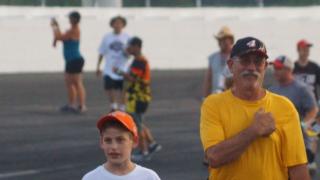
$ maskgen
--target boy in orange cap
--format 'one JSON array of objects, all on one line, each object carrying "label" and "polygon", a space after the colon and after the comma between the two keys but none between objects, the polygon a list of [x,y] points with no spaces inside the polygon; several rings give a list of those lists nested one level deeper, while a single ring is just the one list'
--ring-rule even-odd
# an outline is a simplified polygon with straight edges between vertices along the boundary
[{"label": "boy in orange cap", "polygon": [[104,164],[99,166],[95,169],[87,173],[82,179],[83,180],[118,179],[116,180],[160,180],[159,176],[153,170],[140,166],[136,164],[131,161],[131,153],[133,148],[137,145],[138,141],[138,135],[137,128],[132,118],[129,114],[120,111],[116,111],[106,115],[99,119],[97,123],[97,127],[100,133],[100,146],[106,156],[107,160]]}]

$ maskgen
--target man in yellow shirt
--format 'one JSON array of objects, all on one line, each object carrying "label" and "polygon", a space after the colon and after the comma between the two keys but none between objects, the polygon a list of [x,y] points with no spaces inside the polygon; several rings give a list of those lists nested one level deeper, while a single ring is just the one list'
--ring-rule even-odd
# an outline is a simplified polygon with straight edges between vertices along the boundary
[{"label": "man in yellow shirt", "polygon": [[252,37],[248,37],[238,40],[232,49],[230,60],[228,60],[228,66],[233,75],[233,79],[234,83],[231,89],[219,94],[215,94],[207,97],[202,106],[201,113],[200,134],[206,157],[209,161],[210,180],[289,180],[305,180],[310,179],[306,165],[307,161],[298,114],[293,105],[287,98],[272,93],[263,89],[262,84],[267,66],[267,53],[264,43],[257,39]]}]

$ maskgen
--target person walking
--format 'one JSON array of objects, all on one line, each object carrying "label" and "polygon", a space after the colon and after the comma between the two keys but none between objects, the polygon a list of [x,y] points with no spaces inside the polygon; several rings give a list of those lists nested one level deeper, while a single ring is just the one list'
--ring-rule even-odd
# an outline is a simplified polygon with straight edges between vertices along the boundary
[{"label": "person walking", "polygon": [[105,58],[105,64],[103,74],[104,84],[104,88],[110,102],[110,111],[118,110],[125,111],[125,100],[123,86],[123,77],[117,74],[112,70],[115,68],[122,68],[124,69],[128,59],[128,57],[125,51],[127,43],[130,37],[127,33],[123,32],[124,27],[128,24],[125,18],[121,16],[115,16],[110,21],[110,25],[113,29],[113,32],[106,34],[103,38],[100,45],[99,50],[99,54],[97,66],[96,71],[96,75],[99,76],[102,74],[100,67],[103,57]]}]

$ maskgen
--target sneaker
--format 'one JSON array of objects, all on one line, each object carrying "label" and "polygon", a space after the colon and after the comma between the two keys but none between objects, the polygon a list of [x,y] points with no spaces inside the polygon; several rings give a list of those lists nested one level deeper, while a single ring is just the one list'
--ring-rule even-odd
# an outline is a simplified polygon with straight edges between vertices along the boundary
[{"label": "sneaker", "polygon": [[78,113],[82,114],[87,112],[87,107],[85,106],[80,106],[79,104],[78,109]]},{"label": "sneaker", "polygon": [[159,152],[162,148],[163,147],[159,144],[157,143],[153,143],[149,145],[148,149],[150,154],[157,152]]},{"label": "sneaker", "polygon": [[142,154],[141,150],[137,148],[135,148],[134,150],[133,148],[132,155],[135,155]]},{"label": "sneaker", "polygon": [[75,108],[69,105],[66,105],[62,106],[59,110],[62,112],[67,112],[76,113],[78,110]]},{"label": "sneaker", "polygon": [[117,109],[113,109],[112,107],[111,111],[110,109],[108,113],[111,113],[117,111]]},{"label": "sneaker", "polygon": [[131,159],[132,161],[136,162],[147,161],[151,160],[151,156],[148,152],[148,154],[144,154],[140,153],[138,154],[132,154]]}]

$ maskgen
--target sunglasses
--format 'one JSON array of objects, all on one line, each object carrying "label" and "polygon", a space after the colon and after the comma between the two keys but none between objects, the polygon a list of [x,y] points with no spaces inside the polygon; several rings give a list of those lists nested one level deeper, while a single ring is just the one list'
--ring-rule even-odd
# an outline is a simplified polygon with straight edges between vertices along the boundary
[{"label": "sunglasses", "polygon": [[[240,62],[239,63],[243,66],[248,66],[252,64],[253,63],[256,67],[260,67],[264,65],[266,62],[266,58],[262,56],[253,56],[246,55],[239,57],[233,60]],[[255,58],[252,58],[253,57]]]}]

